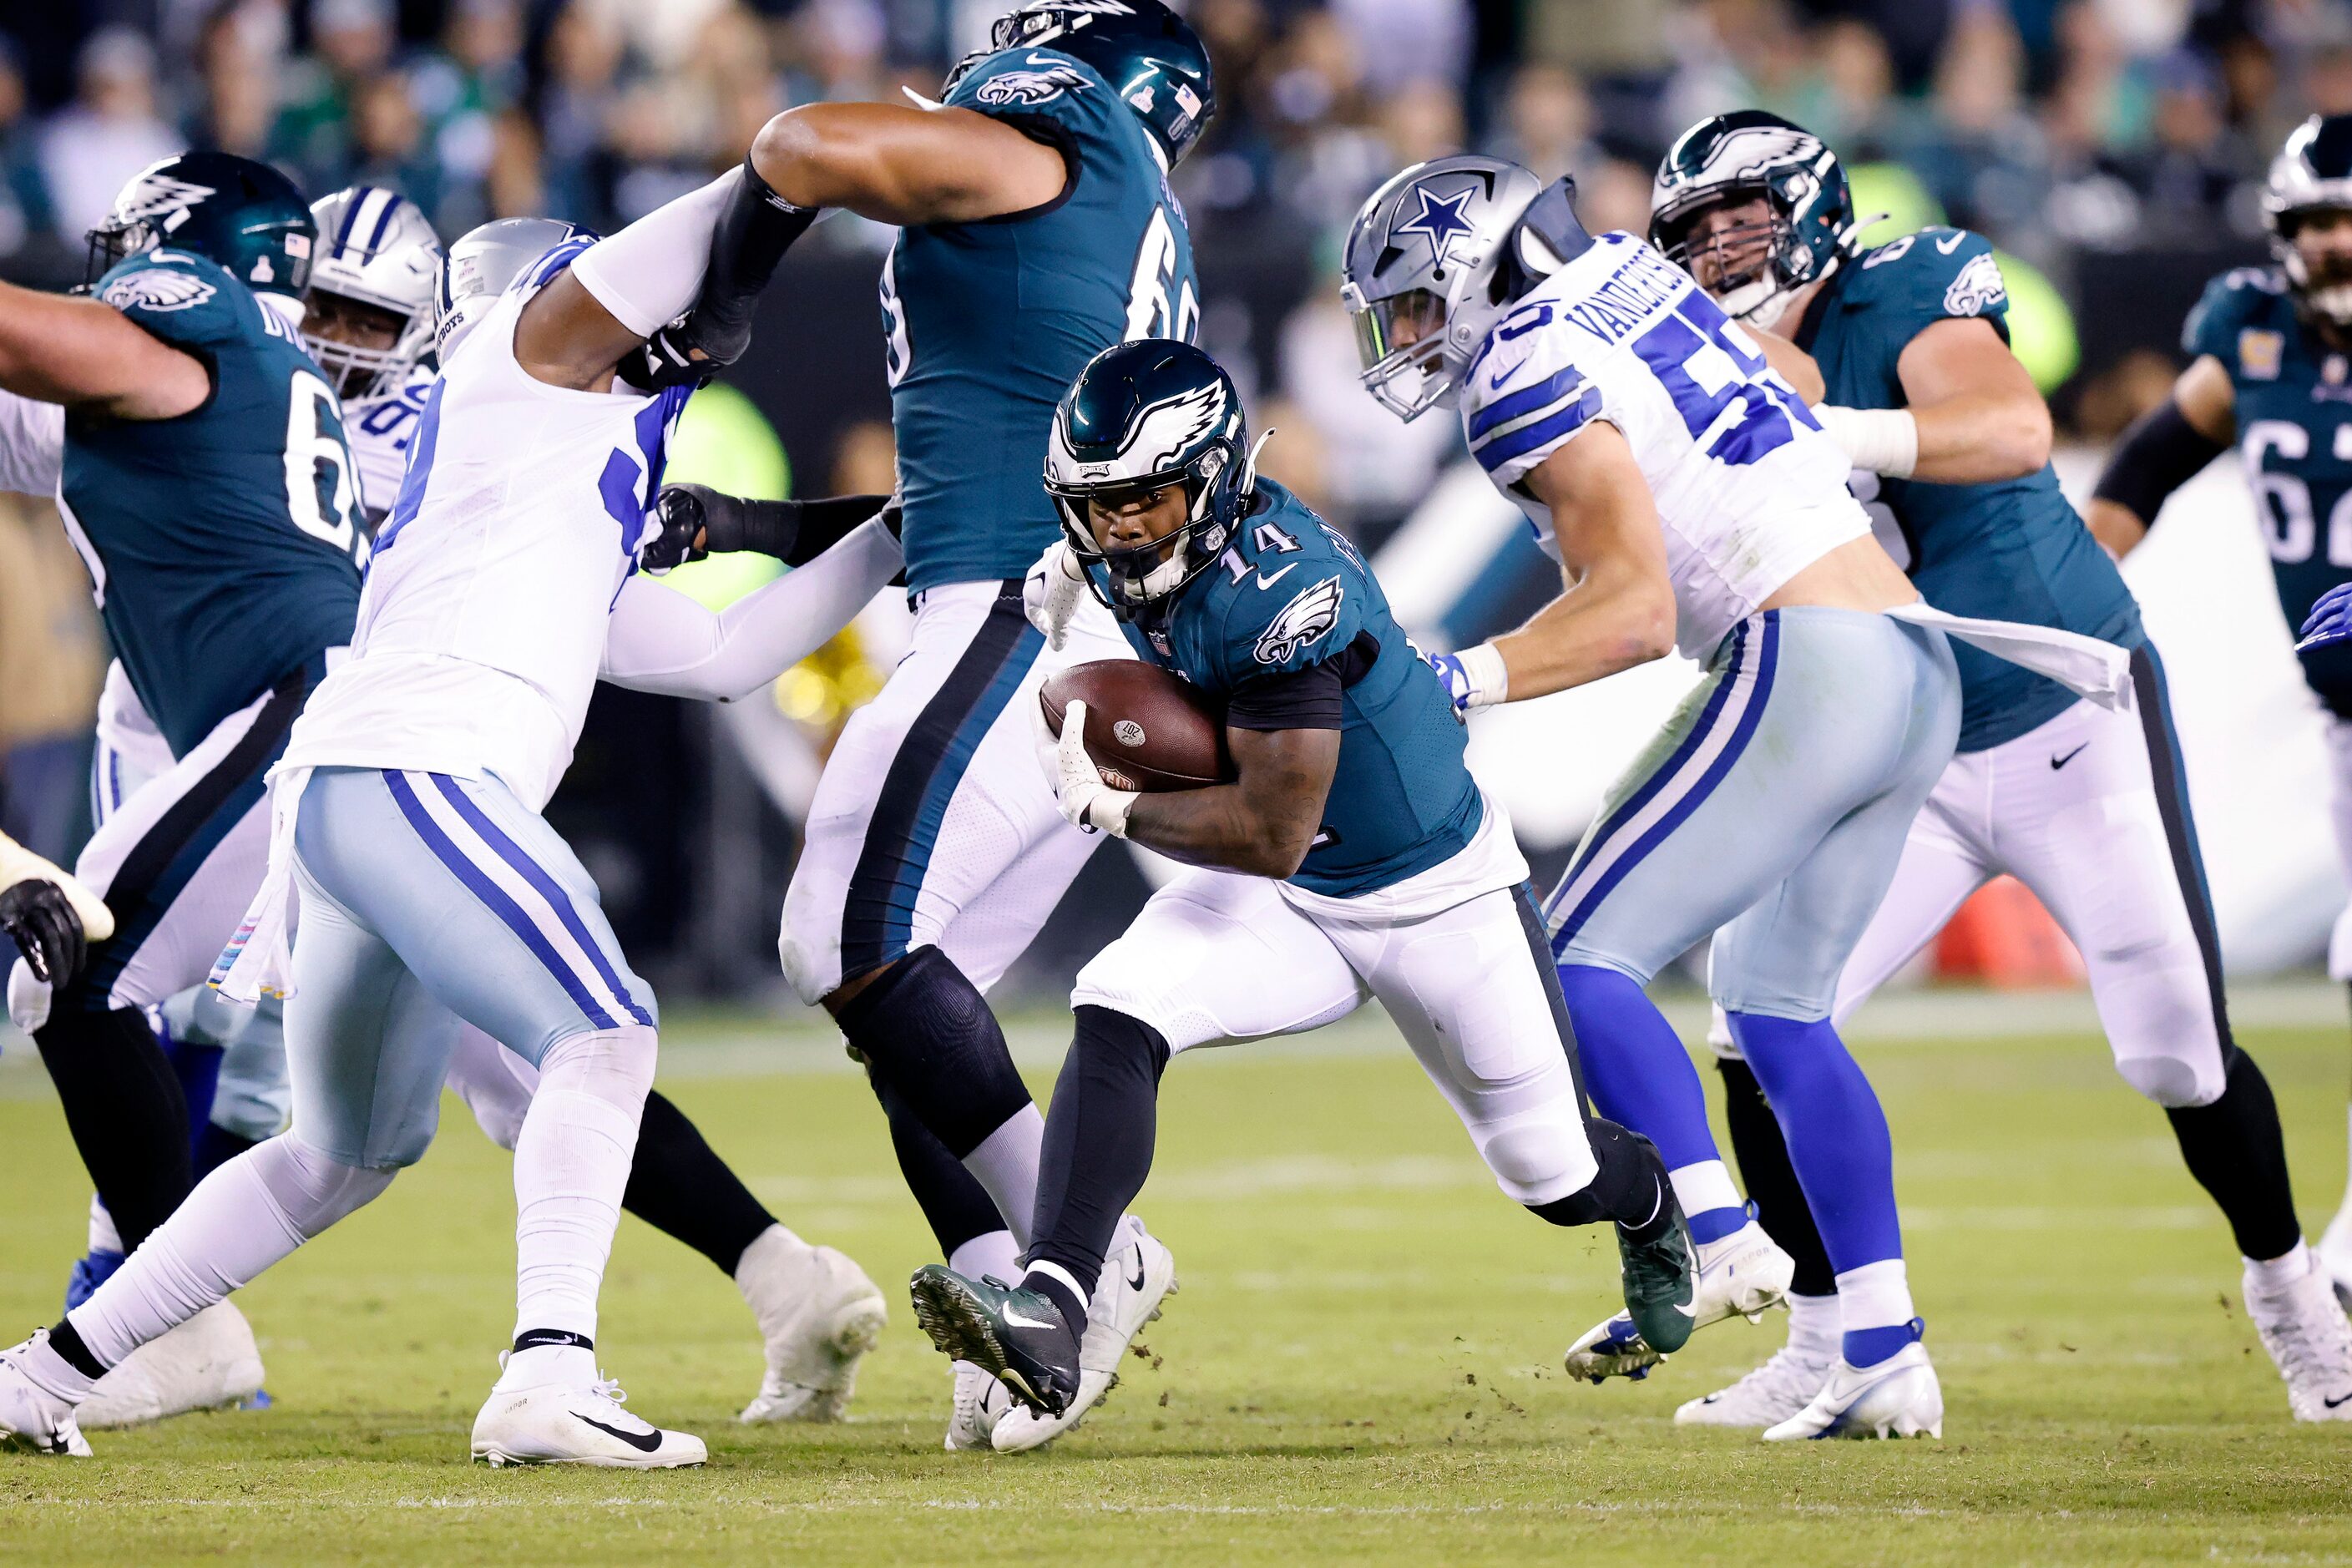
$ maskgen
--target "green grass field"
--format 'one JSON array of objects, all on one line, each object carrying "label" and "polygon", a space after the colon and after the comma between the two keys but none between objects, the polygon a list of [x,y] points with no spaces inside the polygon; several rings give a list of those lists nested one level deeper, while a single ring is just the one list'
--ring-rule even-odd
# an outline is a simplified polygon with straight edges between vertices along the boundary
[{"label": "green grass field", "polygon": [[[1915,1284],[1949,1405],[1944,1442],[1779,1447],[1672,1427],[1674,1405],[1743,1370],[1778,1334],[1737,1323],[1705,1333],[1645,1384],[1571,1385],[1557,1371],[1563,1343],[1612,1304],[1614,1253],[1602,1235],[1552,1231],[1505,1201],[1383,1022],[1370,1020],[1299,1047],[1200,1054],[1170,1073],[1156,1174],[1139,1208],[1176,1250],[1184,1288],[1108,1406],[1055,1450],[1022,1458],[943,1454],[947,1368],[911,1323],[902,1281],[931,1255],[866,1088],[805,1032],[781,1050],[739,1024],[684,1029],[667,1087],[789,1225],[856,1255],[892,1298],[894,1321],[845,1426],[745,1430],[730,1419],[757,1380],[758,1349],[734,1289],[701,1258],[627,1220],[606,1288],[600,1353],[644,1414],[710,1440],[707,1470],[657,1474],[493,1472],[467,1464],[467,1432],[509,1324],[511,1245],[508,1164],[450,1101],[439,1146],[382,1200],[246,1291],[277,1406],[97,1436],[97,1461],[0,1461],[0,1560],[48,1563],[226,1561],[375,1563],[1034,1562],[1562,1561],[1875,1563],[2352,1562],[2352,1427],[2297,1428],[2237,1300],[2237,1264],[2221,1222],[2181,1171],[2163,1119],[2115,1079],[2095,1036],[1894,1040],[1859,1047],[1894,1121]],[[37,1071],[16,1051],[0,1078],[0,1140],[13,1172],[0,1237],[0,1322],[10,1335],[53,1317],[66,1262],[79,1250],[85,1185]],[[2344,1031],[2320,1026],[2246,1029],[2284,1109],[2306,1224],[2324,1224],[2344,1180]],[[1054,1033],[1044,1019],[1022,1035],[1029,1060]]]}]

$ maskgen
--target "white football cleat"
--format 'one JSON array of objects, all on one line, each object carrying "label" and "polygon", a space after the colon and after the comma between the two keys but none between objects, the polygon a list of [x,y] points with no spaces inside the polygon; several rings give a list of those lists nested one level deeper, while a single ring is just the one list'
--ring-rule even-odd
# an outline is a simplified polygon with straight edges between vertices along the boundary
[{"label": "white football cleat", "polygon": [[1893,1355],[1864,1369],[1837,1360],[1825,1384],[1801,1412],[1761,1434],[1766,1442],[1833,1438],[1941,1437],[1944,1409],[1939,1382],[1923,1344],[1916,1338]]},{"label": "white football cleat", "polygon": [[1021,1452],[1041,1447],[1072,1428],[1117,1385],[1119,1366],[1137,1333],[1161,1315],[1162,1302],[1179,1290],[1171,1252],[1136,1223],[1122,1228],[1121,1238],[1106,1258],[1089,1304],[1087,1326],[1080,1343],[1080,1382],[1077,1394],[1060,1416],[1045,1416],[1019,1404],[998,1421],[992,1433],[992,1447],[999,1452]]},{"label": "white football cleat", "polygon": [[761,1390],[738,1417],[742,1423],[833,1422],[842,1419],[854,1391],[859,1361],[877,1344],[888,1317],[882,1294],[857,1265],[835,1248],[810,1245],[779,1224],[767,1229],[744,1250],[734,1277],[763,1334],[767,1365]]},{"label": "white football cleat", "polygon": [[1799,1348],[1793,1342],[1729,1386],[1682,1405],[1674,1418],[1676,1425],[1763,1430],[1792,1418],[1805,1408],[1826,1384],[1839,1360],[1835,1349]]},{"label": "white football cleat", "polygon": [[510,1390],[494,1389],[474,1423],[470,1446],[473,1458],[494,1466],[575,1465],[603,1468],[662,1468],[700,1466],[708,1459],[706,1446],[699,1437],[652,1426],[622,1408],[625,1395],[615,1380],[601,1378],[583,1388],[549,1384]]},{"label": "white football cleat", "polygon": [[2281,1289],[2260,1291],[2250,1275],[2244,1285],[2245,1304],[2262,1341],[2287,1385],[2291,1410],[2296,1421],[2352,1421],[2352,1324],[2347,1322],[2326,1268],[2315,1259],[2309,1274]]},{"label": "white football cleat", "polygon": [[[1739,1315],[1755,1321],[1769,1308],[1784,1305],[1795,1264],[1751,1216],[1741,1227],[1709,1243],[1695,1245],[1698,1272],[1693,1282],[1693,1331]],[[1646,1377],[1649,1369],[1666,1359],[1646,1343],[1622,1311],[1584,1333],[1567,1350],[1563,1363],[1569,1374],[1598,1383],[1610,1376]]]},{"label": "white football cleat", "polygon": [[26,1352],[46,1342],[48,1330],[43,1329],[26,1341],[0,1353],[0,1450],[89,1458],[92,1450],[80,1432],[74,1405],[36,1384],[25,1372],[20,1361]]},{"label": "white football cleat", "polygon": [[250,1326],[232,1301],[222,1300],[136,1350],[103,1375],[77,1412],[79,1425],[85,1429],[120,1428],[190,1412],[236,1406],[253,1398],[261,1389],[265,1373]]},{"label": "white football cleat", "polygon": [[975,1363],[959,1360],[953,1363],[954,1385],[952,1413],[943,1446],[950,1452],[991,1450],[993,1427],[1016,1405],[1012,1394],[1000,1379]]}]

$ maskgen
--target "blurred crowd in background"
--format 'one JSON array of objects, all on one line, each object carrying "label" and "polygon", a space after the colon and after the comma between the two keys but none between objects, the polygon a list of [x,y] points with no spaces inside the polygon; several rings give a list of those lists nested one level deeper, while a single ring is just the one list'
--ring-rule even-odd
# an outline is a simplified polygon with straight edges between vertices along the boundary
[{"label": "blurred crowd in background", "polygon": [[[1760,105],[1813,129],[1846,161],[1862,215],[1892,214],[1874,239],[1940,220],[1985,231],[2001,250],[2014,346],[2075,438],[2109,437],[2169,384],[2180,318],[2214,270],[2263,257],[2260,186],[2271,153],[2306,113],[2352,111],[2352,0],[1177,0],[1215,57],[1218,116],[1172,182],[1189,214],[1205,289],[1201,338],[1237,378],[1258,424],[1281,427],[1265,468],[1374,546],[1462,459],[1458,426],[1440,417],[1401,427],[1356,384],[1353,337],[1335,294],[1339,240],[1361,197],[1403,164],[1462,149],[1507,154],[1548,179],[1572,173],[1589,227],[1644,229],[1652,170],[1675,133],[1706,114]],[[394,186],[425,207],[446,239],[493,217],[532,213],[613,229],[734,164],[769,116],[802,102],[930,95],[1013,0],[0,0],[0,277],[58,288],[82,279],[85,234],[135,170],[192,144],[275,162],[315,196],[358,182]],[[887,489],[892,458],[874,280],[890,230],[838,214],[804,240],[763,310],[759,350],[696,407],[745,433],[716,444],[813,491]],[[0,827],[65,846],[101,656],[77,566],[47,510],[0,503]],[[625,925],[635,886],[677,900],[669,850],[567,821],[591,859]],[[623,825],[637,764],[600,780],[595,719],[567,797]],[[677,764],[698,782],[731,752],[667,710],[633,713],[617,755],[642,758],[645,725],[666,725],[705,761]],[[742,906],[764,906],[790,856],[790,832],[770,820]],[[701,873],[741,861],[719,808]],[[1526,551],[1530,604],[1550,590],[1549,567]],[[820,752],[847,696],[807,726]],[[646,907],[649,931],[675,937],[667,910]],[[742,972],[772,966],[751,941]]]}]

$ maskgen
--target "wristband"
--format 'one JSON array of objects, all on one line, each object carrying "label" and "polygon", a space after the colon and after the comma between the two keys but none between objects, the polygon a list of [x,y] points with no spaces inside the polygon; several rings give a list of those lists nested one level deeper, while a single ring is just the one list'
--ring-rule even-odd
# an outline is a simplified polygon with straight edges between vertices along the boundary
[{"label": "wristband", "polygon": [[1865,410],[1825,405],[1815,407],[1811,412],[1822,429],[1846,454],[1853,468],[1892,478],[1908,478],[1916,468],[1917,458],[1917,427],[1915,416],[1907,410],[1878,409]]},{"label": "wristband", "polygon": [[1471,688],[1465,707],[1473,709],[1500,703],[1507,700],[1508,681],[1507,666],[1500,650],[1489,642],[1482,642],[1459,650],[1454,654]]}]

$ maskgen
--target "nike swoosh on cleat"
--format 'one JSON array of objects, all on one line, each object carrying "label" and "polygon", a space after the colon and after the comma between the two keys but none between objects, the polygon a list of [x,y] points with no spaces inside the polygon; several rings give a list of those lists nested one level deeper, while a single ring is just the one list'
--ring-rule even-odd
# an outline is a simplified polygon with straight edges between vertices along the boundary
[{"label": "nike swoosh on cleat", "polygon": [[1128,1281],[1130,1288],[1139,1292],[1146,1288],[1146,1272],[1139,1248],[1137,1249],[1137,1264],[1135,1275]]},{"label": "nike swoosh on cleat", "polygon": [[2332,1398],[2323,1397],[2323,1403],[2326,1407],[2331,1409],[2338,1408],[2347,1402],[2352,1402],[2352,1392],[2344,1395]]},{"label": "nike swoosh on cleat", "polygon": [[1013,1326],[1035,1329],[1050,1329],[1058,1325],[1054,1323],[1029,1318],[1021,1314],[1016,1309],[1007,1306],[1003,1310],[1003,1320]]},{"label": "nike swoosh on cleat", "polygon": [[575,1418],[622,1441],[640,1452],[650,1454],[656,1452],[661,1445],[662,1434],[657,1430],[640,1435],[629,1432],[573,1412]]}]

